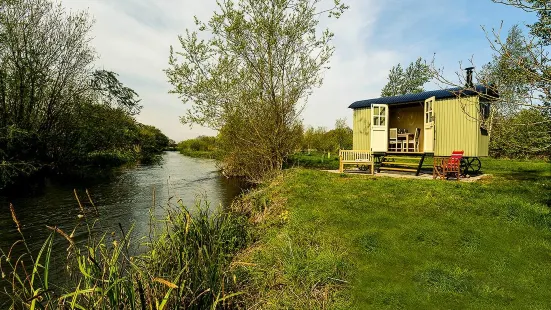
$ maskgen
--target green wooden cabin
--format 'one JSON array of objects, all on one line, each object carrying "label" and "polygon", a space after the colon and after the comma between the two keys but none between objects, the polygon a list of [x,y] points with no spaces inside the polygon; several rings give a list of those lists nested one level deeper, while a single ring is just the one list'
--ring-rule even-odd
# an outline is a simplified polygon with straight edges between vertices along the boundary
[{"label": "green wooden cabin", "polygon": [[455,150],[464,150],[464,157],[481,157],[488,156],[489,140],[488,134],[484,127],[484,123],[488,116],[490,108],[490,101],[498,96],[482,85],[478,85],[468,89],[462,88],[428,91],[420,93],[358,101],[349,106],[353,111],[353,149],[368,151],[372,153],[389,153],[389,128],[396,128],[404,129],[410,133],[415,132],[419,127],[418,146],[414,153],[423,154],[430,154],[436,156],[448,156]]}]

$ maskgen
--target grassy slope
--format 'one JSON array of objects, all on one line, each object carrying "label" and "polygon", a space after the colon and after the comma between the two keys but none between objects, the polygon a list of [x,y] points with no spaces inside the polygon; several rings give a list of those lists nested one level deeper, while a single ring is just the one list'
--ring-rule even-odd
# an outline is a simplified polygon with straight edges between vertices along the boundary
[{"label": "grassy slope", "polygon": [[[257,246],[240,259],[257,264],[246,268],[245,274],[256,300],[261,308],[351,308],[356,309],[377,308],[551,308],[551,218],[549,207],[551,200],[551,165],[543,162],[523,162],[484,160],[485,172],[495,174],[492,178],[475,183],[458,183],[453,181],[413,180],[358,176],[344,176],[309,170],[290,170],[277,182],[264,191],[257,200],[274,205],[274,210]],[[348,281],[344,286],[340,280]]]},{"label": "grassy slope", "polygon": [[178,151],[183,155],[195,158],[216,159],[221,159],[221,154],[217,151],[195,151],[187,149],[179,149]]},{"label": "grassy slope", "polygon": [[339,167],[339,153],[331,153],[331,157],[327,159],[327,153],[317,152],[312,151],[310,154],[306,153],[300,152],[290,155],[285,164],[286,167],[293,168],[300,167],[316,169],[337,170]]}]

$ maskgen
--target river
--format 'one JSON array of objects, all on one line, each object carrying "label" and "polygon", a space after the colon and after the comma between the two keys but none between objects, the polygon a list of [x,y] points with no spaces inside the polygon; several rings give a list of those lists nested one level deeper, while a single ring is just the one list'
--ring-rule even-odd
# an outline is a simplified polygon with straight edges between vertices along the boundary
[{"label": "river", "polygon": [[[212,210],[227,205],[241,192],[241,183],[224,178],[217,169],[215,160],[190,158],[175,152],[164,152],[161,164],[139,166],[135,168],[121,170],[108,179],[99,181],[60,182],[46,181],[39,194],[15,197],[0,196],[0,249],[7,251],[11,245],[20,238],[10,213],[9,203],[12,203],[31,251],[36,252],[50,233],[46,225],[59,227],[69,234],[77,224],[81,224],[74,239],[85,240],[86,228],[79,216],[82,212],[72,190],[76,190],[88,213],[93,213],[91,206],[85,191],[87,188],[99,212],[95,231],[101,233],[119,232],[119,222],[126,231],[134,225],[133,236],[147,236],[149,231],[150,211],[155,196],[155,211],[157,218],[164,215],[163,207],[170,201],[173,205],[180,199],[184,205],[193,210],[196,200],[209,201]],[[55,238],[54,249],[66,249],[67,241],[60,237]],[[60,260],[61,254],[55,260]]]}]

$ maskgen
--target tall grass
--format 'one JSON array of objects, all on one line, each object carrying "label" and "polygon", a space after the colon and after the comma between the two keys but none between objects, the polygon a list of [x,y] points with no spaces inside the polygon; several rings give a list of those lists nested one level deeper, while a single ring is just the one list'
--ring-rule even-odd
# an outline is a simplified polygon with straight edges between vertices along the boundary
[{"label": "tall grass", "polygon": [[[97,219],[93,221],[93,214],[87,214],[79,201],[84,217],[92,223],[86,226],[90,235],[83,245],[74,240],[75,230],[69,234],[57,227],[47,227],[53,231],[35,256],[29,249],[13,207],[10,206],[13,220],[22,238],[9,249],[0,253],[0,268],[8,301],[6,305],[0,305],[2,309],[197,309],[220,309],[237,307],[236,279],[230,268],[233,255],[245,246],[249,240],[246,217],[232,213],[212,213],[198,202],[195,211],[191,212],[183,206],[181,201],[168,208],[166,217],[161,220],[153,219],[149,237],[138,240],[132,237],[131,230],[125,232],[120,224],[120,232],[111,235],[105,234],[97,237],[92,232]],[[53,283],[50,273],[54,269],[51,262],[54,237],[62,236],[67,241],[67,256],[66,267],[69,279],[59,283]],[[144,254],[131,255],[134,243],[143,243],[147,248]],[[15,256],[15,249],[22,247],[21,255]]]}]

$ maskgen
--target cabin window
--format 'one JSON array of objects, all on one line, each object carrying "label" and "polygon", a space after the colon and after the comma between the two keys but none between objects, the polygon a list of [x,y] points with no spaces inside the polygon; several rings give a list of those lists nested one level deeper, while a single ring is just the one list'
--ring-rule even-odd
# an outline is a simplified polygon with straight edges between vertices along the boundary
[{"label": "cabin window", "polygon": [[488,134],[487,129],[488,123],[488,119],[490,115],[490,107],[491,107],[489,102],[481,102],[480,105],[480,125],[481,135],[487,136]]},{"label": "cabin window", "polygon": [[429,123],[433,121],[433,101],[427,101],[425,104],[425,123]]},{"label": "cabin window", "polygon": [[490,103],[486,102],[481,102],[480,105],[480,109],[481,119],[484,121],[488,119],[490,112]]},{"label": "cabin window", "polygon": [[377,106],[373,108],[373,118],[374,126],[386,126],[386,107],[381,107]]}]

